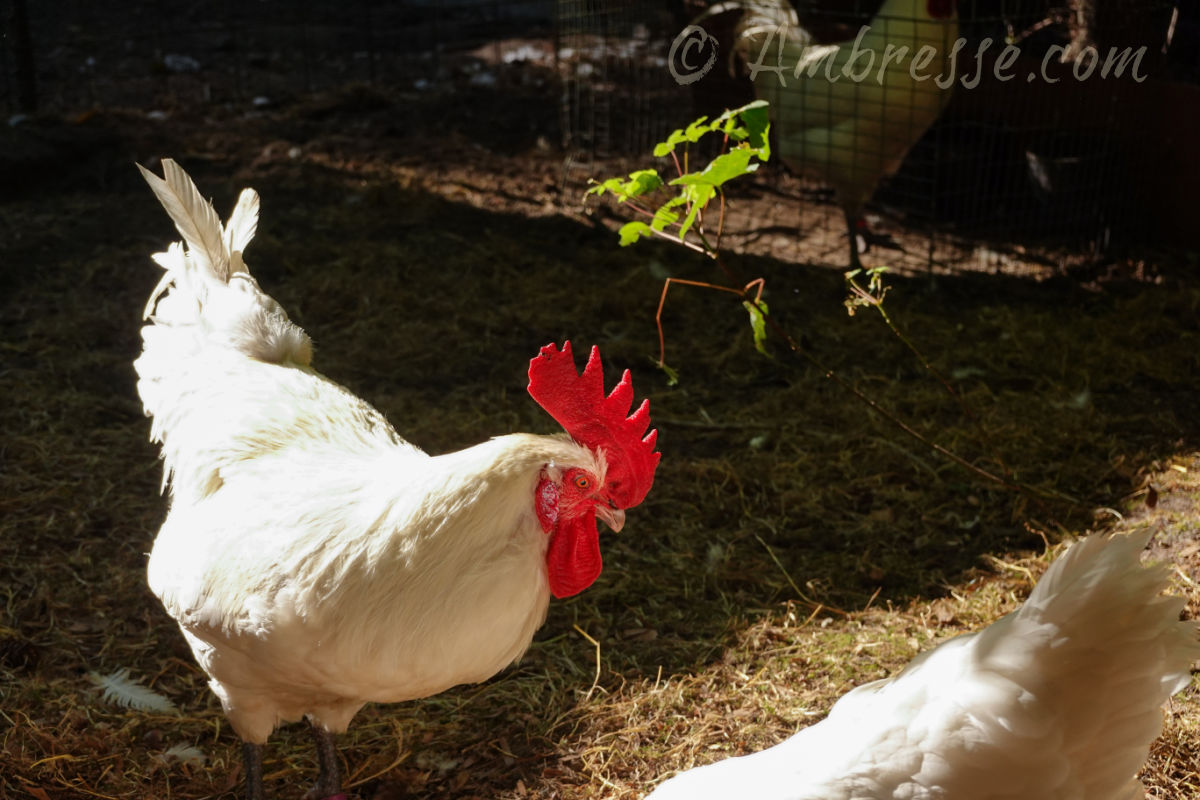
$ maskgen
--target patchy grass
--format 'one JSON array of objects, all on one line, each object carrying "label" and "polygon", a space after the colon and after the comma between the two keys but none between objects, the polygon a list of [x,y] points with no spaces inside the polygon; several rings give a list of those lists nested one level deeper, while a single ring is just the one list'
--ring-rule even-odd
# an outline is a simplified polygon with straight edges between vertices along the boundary
[{"label": "patchy grass", "polygon": [[[355,721],[342,750],[351,784],[362,798],[635,798],[675,770],[768,745],[817,719],[851,686],[884,676],[939,640],[986,624],[1017,605],[1064,539],[1090,531],[1154,526],[1156,556],[1173,561],[1190,616],[1200,616],[1200,286],[1170,260],[1144,252],[1159,280],[1095,285],[964,274],[895,279],[890,312],[966,399],[973,421],[876,318],[845,316],[838,274],[746,253],[735,260],[747,277],[765,276],[771,311],[807,348],[925,435],[979,465],[1075,501],[1031,500],[948,464],[797,360],[756,356],[741,306],[716,292],[673,291],[665,316],[669,360],[682,374],[675,388],[651,364],[658,350],[653,317],[663,274],[714,280],[707,263],[667,248],[618,250],[612,232],[573,213],[573,198],[557,195],[556,162],[550,155],[500,156],[448,139],[436,145],[386,134],[388,116],[409,112],[386,104],[356,121],[361,141],[306,121],[301,158],[288,159],[288,120],[147,130],[115,119],[126,149],[104,169],[0,206],[3,448],[0,476],[0,686],[0,796],[229,799],[240,794],[240,752],[181,637],[144,585],[144,557],[163,514],[159,468],[133,388],[140,312],[158,274],[148,257],[174,233],[128,161],[175,154],[225,213],[240,186],[251,183],[263,194],[264,219],[248,260],[261,282],[314,337],[319,368],[378,406],[414,443],[438,453],[512,430],[550,431],[554,425],[524,394],[526,360],[551,339],[600,344],[610,371],[630,366],[639,395],[650,397],[664,457],[655,488],[619,536],[604,536],[606,571],[588,593],[553,605],[546,625],[523,661],[487,683],[401,706],[369,706]],[[1145,775],[1153,798],[1195,797],[1200,754],[1200,693],[1194,685],[1174,701]],[[266,766],[269,792],[298,797],[316,775],[307,734],[290,726],[273,737]],[[103,703],[86,674],[124,668],[183,709],[178,716],[121,710]],[[164,758],[178,744],[199,748],[208,762],[194,767]]]}]

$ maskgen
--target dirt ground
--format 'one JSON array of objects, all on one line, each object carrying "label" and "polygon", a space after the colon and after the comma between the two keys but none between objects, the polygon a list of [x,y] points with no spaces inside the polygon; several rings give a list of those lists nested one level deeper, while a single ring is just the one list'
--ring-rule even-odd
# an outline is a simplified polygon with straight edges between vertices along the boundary
[{"label": "dirt ground", "polygon": [[[850,686],[890,673],[932,642],[985,624],[1020,601],[1055,543],[1090,532],[1155,527],[1154,557],[1171,562],[1193,618],[1200,610],[1200,288],[1195,255],[1141,248],[1100,261],[1033,254],[1019,268],[979,270],[970,250],[947,249],[935,271],[900,265],[885,303],[893,319],[954,390],[952,395],[868,308],[847,316],[839,249],[804,249],[786,231],[803,211],[798,183],[774,173],[734,197],[746,222],[771,217],[763,235],[733,235],[730,263],[745,279],[764,277],[772,315],[812,356],[919,434],[969,462],[974,471],[943,458],[775,341],[769,358],[755,352],[744,310],[730,294],[673,288],[663,318],[668,363],[681,375],[676,386],[657,367],[656,309],[665,276],[723,282],[711,263],[671,245],[616,246],[617,209],[580,209],[578,185],[565,185],[552,114],[533,94],[514,93],[502,115],[479,94],[431,96],[353,89],[305,99],[281,109],[173,110],[166,121],[119,109],[38,124],[18,165],[0,203],[0,417],[2,424],[0,574],[0,797],[232,798],[240,795],[239,748],[182,639],[144,584],[145,555],[164,513],[159,464],[133,385],[141,310],[159,275],[150,259],[175,233],[132,165],[170,156],[181,162],[224,215],[245,184],[262,194],[263,219],[246,259],[262,284],[315,339],[317,368],[377,406],[409,441],[441,453],[505,432],[555,427],[524,393],[527,360],[551,340],[601,346],[611,381],[626,366],[650,404],[664,459],[653,491],[620,535],[604,537],[605,573],[585,594],[554,605],[528,656],[492,681],[413,704],[365,709],[343,744],[349,783],[361,798],[636,798],[671,770],[769,744],[817,718]],[[1155,799],[1186,800],[1200,793],[1200,694],[1195,683],[1174,701],[1145,777]],[[298,798],[316,773],[304,732],[289,726],[274,737],[266,766],[269,792]],[[125,710],[103,702],[87,675],[123,669],[179,706],[178,715]],[[202,751],[204,762],[183,763],[165,754],[181,744]],[[417,116],[441,121],[434,131],[409,123]],[[878,250],[869,265],[898,257]]]}]

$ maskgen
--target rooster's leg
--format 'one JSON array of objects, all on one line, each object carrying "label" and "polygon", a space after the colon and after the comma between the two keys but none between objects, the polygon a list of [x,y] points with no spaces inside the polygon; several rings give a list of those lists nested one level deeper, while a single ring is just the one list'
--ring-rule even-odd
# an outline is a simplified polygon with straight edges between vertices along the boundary
[{"label": "rooster's leg", "polygon": [[249,742],[243,742],[243,751],[247,800],[265,800],[263,784],[263,745]]},{"label": "rooster's leg", "polygon": [[845,219],[847,224],[850,255],[849,264],[851,270],[858,270],[862,268],[861,262],[859,256],[859,230],[862,225],[862,218],[848,210],[844,210]]},{"label": "rooster's leg", "polygon": [[310,719],[310,727],[318,757],[319,773],[317,782],[305,796],[306,800],[346,800],[346,795],[342,792],[340,767],[334,736],[317,721]]}]

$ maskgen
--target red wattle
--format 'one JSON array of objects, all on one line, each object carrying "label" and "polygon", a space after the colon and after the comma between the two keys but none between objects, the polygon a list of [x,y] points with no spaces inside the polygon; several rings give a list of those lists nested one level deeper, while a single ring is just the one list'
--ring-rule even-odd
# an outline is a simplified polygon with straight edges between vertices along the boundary
[{"label": "red wattle", "polygon": [[602,564],[598,530],[593,512],[570,520],[560,520],[551,538],[546,556],[548,580],[552,594],[560,599],[572,596],[584,590],[594,582],[601,572]]}]

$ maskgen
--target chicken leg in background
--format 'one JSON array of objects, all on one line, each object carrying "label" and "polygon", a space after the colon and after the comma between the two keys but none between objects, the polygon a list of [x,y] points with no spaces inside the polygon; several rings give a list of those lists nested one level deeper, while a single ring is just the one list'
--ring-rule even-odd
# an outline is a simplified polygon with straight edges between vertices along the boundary
[{"label": "chicken leg in background", "polygon": [[881,179],[896,172],[911,148],[939,116],[952,94],[950,55],[958,35],[955,0],[886,0],[872,19],[849,40],[830,44],[817,43],[803,28],[787,0],[744,0],[740,5],[745,11],[735,30],[735,48],[748,65],[757,98],[768,100],[777,152],[790,170],[831,185],[848,227],[851,268],[860,268],[860,240],[869,241],[862,212]]},{"label": "chicken leg in background", "polygon": [[1150,533],[1129,536],[1092,536],[1074,544],[1049,568],[1020,609],[976,633],[956,637],[919,656],[894,677],[862,686],[841,697],[825,719],[768,750],[687,771],[663,783],[647,800],[1085,800],[1136,800],[1145,796],[1137,774],[1163,724],[1161,705],[1190,682],[1189,666],[1200,654],[1196,624],[1179,620],[1184,599],[1160,594],[1166,585],[1167,569],[1139,563]]},{"label": "chicken leg in background", "polygon": [[628,371],[606,397],[599,353],[594,347],[582,375],[577,372],[570,345],[547,345],[529,364],[529,393],[567,432],[556,435],[508,434],[458,452],[431,457],[401,438],[381,413],[313,369],[310,339],[252,278],[241,255],[256,231],[259,200],[255,192],[244,190],[226,227],[177,163],[163,160],[163,179],[141,170],[184,239],[153,257],[166,272],[149,299],[142,354],[135,363],[139,392],[164,459],[164,487],[170,486],[170,508],[149,556],[148,584],[178,624],[244,746],[249,800],[263,799],[262,747],[278,723],[308,718],[317,746],[320,774],[310,798],[344,798],[333,735],[344,730],[364,703],[418,699],[460,684],[484,681],[522,655],[547,613],[549,598],[571,596],[589,586],[602,571],[597,518],[617,531],[650,489],[659,458],[646,402],[629,415],[634,394]]}]

